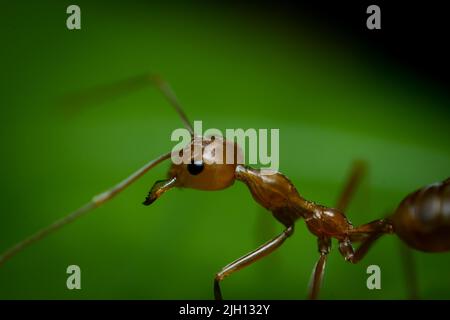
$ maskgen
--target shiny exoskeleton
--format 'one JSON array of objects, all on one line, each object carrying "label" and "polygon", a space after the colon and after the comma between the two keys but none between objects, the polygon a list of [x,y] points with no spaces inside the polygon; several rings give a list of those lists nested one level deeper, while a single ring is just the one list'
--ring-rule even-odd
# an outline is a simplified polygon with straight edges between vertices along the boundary
[{"label": "shiny exoskeleton", "polygon": [[402,201],[389,219],[393,227],[396,234],[409,246],[415,249],[426,252],[442,252],[450,250],[450,178],[442,182],[432,184],[422,188],[410,194]]},{"label": "shiny exoskeleton", "polygon": [[[317,204],[303,198],[289,179],[279,172],[264,174],[259,170],[238,163],[228,164],[214,163],[214,157],[219,153],[211,151],[218,149],[222,151],[231,148],[240,153],[239,147],[232,142],[220,138],[210,139],[206,138],[201,140],[203,163],[194,162],[194,154],[188,164],[172,165],[169,174],[169,179],[157,182],[151,190],[144,204],[149,205],[164,192],[173,187],[192,188],[202,190],[219,190],[229,187],[237,180],[246,184],[256,202],[271,212],[276,219],[287,228],[277,237],[250,253],[238,259],[225,267],[215,276],[215,295],[218,300],[222,297],[219,283],[227,276],[275,250],[293,233],[295,223],[300,217],[304,220],[309,231],[317,237],[320,256],[313,273],[309,297],[313,299],[317,297],[322,279],[327,256],[331,248],[331,238],[337,239],[340,252],[347,261],[355,263],[364,257],[373,242],[383,234],[396,233],[409,245],[422,251],[445,251],[449,249],[450,236],[448,223],[449,181],[427,187],[416,192],[406,198],[390,218],[377,220],[358,227],[352,225],[343,212],[347,201],[339,201],[338,208],[332,208]],[[362,242],[357,251],[353,249],[352,242]],[[348,191],[345,191],[342,198],[348,197]],[[190,150],[195,142],[184,150]],[[360,169],[352,175],[357,175]]]},{"label": "shiny exoskeleton", "polygon": [[[76,101],[86,101],[92,94],[97,102],[103,95],[110,96],[111,91],[126,92],[134,87],[153,84],[162,92],[181,117],[192,138],[191,142],[181,150],[167,153],[150,162],[110,189],[94,197],[85,205],[15,245],[0,256],[0,265],[28,246],[92,210],[102,205],[113,198],[158,164],[166,160],[179,156],[185,158],[183,162],[173,162],[168,174],[168,179],[157,181],[151,189],[143,204],[150,205],[171,188],[190,188],[207,191],[221,190],[232,186],[237,179],[247,185],[255,201],[272,213],[275,218],[286,227],[281,234],[249,253],[229,264],[216,274],[214,281],[214,294],[216,299],[222,299],[220,283],[225,277],[249,265],[277,249],[294,231],[294,223],[303,218],[308,229],[317,238],[320,257],[313,271],[309,295],[312,299],[317,298],[324,271],[326,260],[331,248],[331,239],[337,239],[339,246],[339,251],[346,261],[355,263],[364,257],[373,242],[384,234],[395,233],[409,246],[419,250],[434,252],[448,251],[450,247],[450,191],[449,180],[423,188],[405,198],[394,213],[389,218],[377,220],[355,228],[346,217],[344,212],[363,169],[361,165],[356,165],[334,209],[307,200],[302,197],[288,178],[279,172],[269,172],[252,168],[243,164],[241,150],[235,142],[226,140],[221,137],[197,137],[170,86],[159,78],[151,75],[144,75],[115,85],[108,90],[102,89],[98,95],[90,93],[77,97]],[[356,251],[352,248],[353,242],[362,242]],[[228,158],[230,150],[233,156]]]}]

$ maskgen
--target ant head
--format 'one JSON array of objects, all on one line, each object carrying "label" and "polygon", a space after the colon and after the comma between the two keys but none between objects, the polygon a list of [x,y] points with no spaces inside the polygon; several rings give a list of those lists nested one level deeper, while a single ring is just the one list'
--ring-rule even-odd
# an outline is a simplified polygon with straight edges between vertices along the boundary
[{"label": "ant head", "polygon": [[180,151],[178,155],[182,163],[178,164],[173,163],[168,174],[170,178],[176,178],[176,186],[183,187],[204,190],[218,190],[226,188],[232,185],[235,179],[235,172],[237,165],[242,164],[242,152],[239,146],[235,143],[218,136],[210,137],[194,137],[189,145]]}]

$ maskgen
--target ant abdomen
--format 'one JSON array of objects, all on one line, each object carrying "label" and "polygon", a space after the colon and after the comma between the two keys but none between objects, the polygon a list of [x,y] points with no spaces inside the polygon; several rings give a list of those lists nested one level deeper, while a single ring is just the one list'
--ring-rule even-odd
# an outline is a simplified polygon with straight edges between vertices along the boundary
[{"label": "ant abdomen", "polygon": [[391,219],[395,232],[399,237],[411,247],[421,251],[430,252],[441,252],[450,250],[450,179],[427,186],[416,191],[407,196],[400,204]]}]

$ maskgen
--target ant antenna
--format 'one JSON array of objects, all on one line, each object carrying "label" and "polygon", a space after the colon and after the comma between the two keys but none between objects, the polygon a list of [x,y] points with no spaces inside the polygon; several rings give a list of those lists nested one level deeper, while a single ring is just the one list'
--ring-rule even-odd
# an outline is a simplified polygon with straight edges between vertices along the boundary
[{"label": "ant antenna", "polygon": [[62,99],[62,103],[72,109],[79,108],[86,105],[100,103],[125,94],[132,92],[150,85],[154,86],[163,94],[166,99],[179,115],[187,130],[188,129],[192,136],[194,135],[194,130],[179,101],[169,83],[159,76],[154,74],[146,73],[110,84],[99,86],[79,92],[67,95]]},{"label": "ant antenna", "polygon": [[192,136],[194,135],[194,131],[191,124],[186,115],[174,92],[169,83],[164,80],[158,76],[154,75],[150,75],[149,78],[162,93],[169,102],[174,108],[177,112],[184,124],[187,129],[188,129]]},{"label": "ant antenna", "polygon": [[[151,84],[155,85],[163,94],[179,115],[184,124],[193,137],[194,131],[175,94],[170,85],[157,75],[145,74],[111,84],[95,88],[79,93],[66,96],[63,101],[67,105],[74,107],[79,107],[88,104],[97,103]],[[170,152],[152,160],[123,180],[111,188],[93,197],[92,200],[81,207],[33,234],[10,248],[0,255],[0,266],[8,260],[27,247],[82,216],[88,212],[102,205],[113,198],[141,177],[151,169],[160,163],[170,158],[172,153]]]},{"label": "ant antenna", "polygon": [[90,211],[102,205],[113,198],[141,177],[147,172],[158,164],[171,157],[171,151],[149,162],[129,176],[108,190],[93,197],[92,200],[81,207],[62,218],[54,222],[48,226],[38,231],[10,248],[0,255],[0,266],[8,260],[27,247],[73,221]]}]

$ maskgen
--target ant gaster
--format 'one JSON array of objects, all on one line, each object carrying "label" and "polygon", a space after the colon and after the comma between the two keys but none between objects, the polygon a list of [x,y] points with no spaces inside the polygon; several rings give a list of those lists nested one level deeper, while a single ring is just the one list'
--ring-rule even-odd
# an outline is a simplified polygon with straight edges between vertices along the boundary
[{"label": "ant gaster", "polygon": [[[323,275],[328,253],[330,252],[332,239],[337,239],[339,251],[346,261],[356,263],[364,257],[373,242],[384,234],[395,233],[411,247],[424,251],[450,251],[450,180],[424,188],[405,198],[393,215],[386,219],[377,220],[354,228],[343,212],[354,189],[354,183],[363,169],[357,167],[350,182],[345,189],[335,209],[315,203],[302,197],[289,179],[279,172],[269,175],[261,174],[261,171],[242,164],[237,159],[242,152],[236,143],[219,137],[202,137],[199,142],[171,87],[158,77],[145,75],[109,87],[97,88],[95,92],[79,95],[71,98],[72,102],[83,103],[93,97],[98,100],[151,83],[157,87],[178,112],[186,127],[192,133],[192,142],[182,150],[191,151],[196,143],[201,143],[201,161],[193,153],[191,163],[172,164],[167,179],[155,182],[143,204],[149,205],[171,188],[190,188],[207,191],[226,189],[233,185],[236,180],[244,183],[249,189],[255,201],[268,210],[285,228],[282,233],[251,252],[230,263],[217,273],[214,279],[214,295],[216,299],[222,299],[220,283],[224,278],[266,256],[281,246],[285,240],[294,233],[294,225],[297,220],[303,219],[309,231],[317,238],[319,255],[311,280],[309,298],[313,299],[317,298]],[[26,247],[86,213],[110,200],[158,164],[170,158],[173,154],[169,152],[151,161],[114,187],[96,196],[85,205],[12,247],[0,256],[0,265]],[[235,163],[218,164],[213,160],[218,154],[205,150],[226,150],[230,148],[236,151]],[[357,250],[353,250],[352,242],[362,242]]]}]

